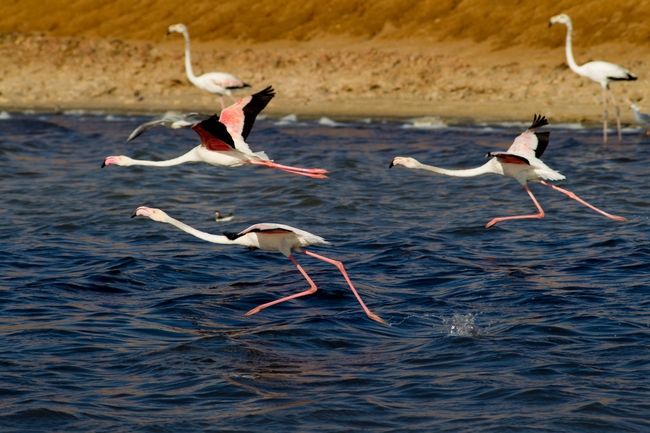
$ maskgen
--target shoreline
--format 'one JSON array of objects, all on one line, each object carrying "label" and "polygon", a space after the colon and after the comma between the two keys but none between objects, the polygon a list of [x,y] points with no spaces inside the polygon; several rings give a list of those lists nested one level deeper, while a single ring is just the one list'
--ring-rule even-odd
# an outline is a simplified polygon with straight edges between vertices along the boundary
[{"label": "shoreline", "polygon": [[[468,40],[434,42],[429,39],[414,39],[394,41],[336,38],[303,42],[289,41],[271,41],[255,44],[227,41],[192,44],[192,63],[196,74],[214,70],[229,71],[252,85],[245,94],[253,93],[272,84],[277,94],[263,113],[273,118],[295,113],[299,118],[313,119],[325,116],[338,121],[371,118],[381,120],[438,117],[448,124],[467,124],[512,121],[527,121],[535,114],[543,114],[553,123],[573,122],[602,126],[602,91],[598,84],[576,75],[567,67],[562,41],[565,34],[558,31],[560,45],[550,50],[532,50],[525,45],[501,49],[488,42],[478,43]],[[160,115],[168,111],[219,112],[219,98],[192,86],[185,76],[182,37],[155,42],[76,38],[14,33],[0,37],[0,111],[54,113],[82,110],[117,114]],[[576,57],[589,60],[598,54],[630,69],[640,77],[638,81],[613,83],[612,88],[621,108],[622,124],[635,124],[629,104],[635,102],[648,112],[643,95],[650,94],[650,82],[642,78],[650,74],[650,62],[643,60],[645,49],[634,45],[610,44],[586,48],[574,47]],[[613,125],[614,113],[610,103],[609,125]],[[233,102],[226,96],[227,105]]]}]

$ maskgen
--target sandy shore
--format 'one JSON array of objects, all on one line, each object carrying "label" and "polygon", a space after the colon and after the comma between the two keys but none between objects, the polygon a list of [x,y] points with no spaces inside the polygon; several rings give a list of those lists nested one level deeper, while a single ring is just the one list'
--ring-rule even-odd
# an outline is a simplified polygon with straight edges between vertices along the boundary
[{"label": "sandy shore", "polygon": [[[599,85],[576,75],[567,67],[564,51],[565,26],[559,25],[550,28],[544,20],[533,23],[544,38],[541,44],[522,40],[510,47],[500,39],[401,36],[393,38],[382,36],[318,35],[307,40],[252,40],[207,39],[200,31],[192,47],[194,72],[227,71],[250,83],[254,92],[272,84],[278,93],[265,112],[272,117],[292,113],[307,118],[326,116],[336,119],[363,118],[385,119],[411,117],[439,116],[450,122],[525,120],[540,112],[556,122],[602,123],[602,91]],[[146,40],[130,40],[112,37],[62,36],[52,32],[13,32],[0,35],[0,110],[13,111],[63,112],[69,110],[156,114],[170,110],[216,112],[220,109],[219,99],[194,87],[185,78],[182,36],[176,34],[165,38],[163,25],[159,36]],[[636,82],[613,83],[612,88],[620,104],[623,122],[633,123],[630,105],[633,101],[650,112],[650,102],[645,104],[645,95],[650,95],[649,64],[645,44],[614,41],[591,46],[582,33],[574,38],[574,54],[580,63],[597,59],[606,59],[628,68],[640,78]]]}]

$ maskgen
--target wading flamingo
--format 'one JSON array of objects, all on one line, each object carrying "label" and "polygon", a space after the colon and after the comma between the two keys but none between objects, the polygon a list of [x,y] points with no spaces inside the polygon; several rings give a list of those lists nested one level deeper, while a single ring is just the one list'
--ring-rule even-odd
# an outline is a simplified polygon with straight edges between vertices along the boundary
[{"label": "wading flamingo", "polygon": [[140,125],[133,131],[127,139],[128,142],[133,140],[149,129],[156,126],[163,126],[169,129],[180,129],[190,127],[197,123],[212,116],[199,113],[187,113],[183,114],[168,112],[162,118],[147,122]]},{"label": "wading flamingo", "polygon": [[220,120],[216,115],[208,119],[195,124],[192,128],[200,136],[201,144],[191,150],[187,153],[171,160],[159,161],[136,160],[123,155],[107,157],[101,167],[110,165],[129,166],[135,165],[164,167],[177,165],[188,162],[204,162],[215,166],[232,167],[238,167],[246,164],[255,165],[261,165],[313,178],[326,178],[327,170],[314,168],[309,169],[286,166],[275,163],[268,158],[264,152],[252,152],[245,140],[251,131],[256,117],[266,106],[275,94],[271,86],[255,94],[241,99],[236,103],[223,110]]},{"label": "wading flamingo", "polygon": [[603,137],[604,143],[607,143],[607,122],[608,118],[607,105],[607,95],[608,93],[616,110],[616,119],[619,143],[622,141],[622,137],[620,117],[620,110],[618,105],[609,86],[609,81],[630,81],[638,79],[635,75],[621,66],[609,62],[601,61],[593,61],[580,66],[576,64],[572,51],[572,22],[569,16],[565,14],[561,14],[551,18],[549,22],[549,27],[556,23],[564,24],[567,26],[566,49],[566,55],[568,64],[571,70],[579,75],[601,84],[603,91],[603,104],[604,108],[603,127]]},{"label": "wading flamingo", "polygon": [[219,96],[223,110],[224,107],[223,96],[228,95],[236,102],[232,95],[232,90],[239,90],[250,86],[232,74],[221,72],[214,72],[206,73],[198,77],[194,75],[191,62],[190,47],[190,39],[187,27],[183,24],[176,24],[170,26],[167,31],[167,35],[175,32],[183,34],[185,42],[185,67],[188,80],[197,87],[208,92]]},{"label": "wading flamingo", "polygon": [[528,187],[527,182],[539,182],[562,193],[609,218],[619,221],[627,221],[625,218],[608,214],[584,201],[571,192],[548,183],[544,180],[556,181],[565,179],[565,176],[547,166],[539,159],[542,155],[549,142],[549,132],[533,132],[538,128],[548,124],[545,117],[536,115],[530,128],[516,138],[507,152],[489,152],[485,157],[494,157],[481,167],[463,170],[450,170],[422,164],[413,158],[407,157],[395,157],[388,168],[399,165],[409,168],[427,170],[450,176],[461,177],[472,177],[484,174],[492,173],[516,179],[525,188],[538,210],[540,214],[504,217],[492,219],[485,227],[491,227],[499,222],[507,220],[533,218],[543,218],[545,214],[543,210]]},{"label": "wading flamingo", "polygon": [[309,256],[319,259],[336,266],[343,275],[352,291],[369,318],[383,324],[387,323],[367,308],[349,278],[341,262],[318,255],[302,248],[306,246],[324,244],[329,243],[322,238],[310,233],[287,225],[267,223],[256,224],[238,233],[224,233],[224,235],[216,235],[203,232],[191,227],[186,224],[171,217],[159,209],[139,206],[132,216],[146,216],[157,222],[168,223],[194,236],[209,242],[230,245],[242,245],[247,247],[251,250],[258,249],[269,251],[279,251],[291,260],[311,286],[308,290],[267,303],[260,305],[246,313],[247,316],[257,313],[263,309],[282,302],[315,293],[318,289],[315,284],[295,259],[292,253],[303,253]]}]

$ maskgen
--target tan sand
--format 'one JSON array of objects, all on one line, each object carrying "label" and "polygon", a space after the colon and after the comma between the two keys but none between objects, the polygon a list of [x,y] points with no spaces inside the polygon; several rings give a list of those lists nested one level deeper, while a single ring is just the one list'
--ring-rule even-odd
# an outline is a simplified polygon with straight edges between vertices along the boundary
[{"label": "tan sand", "polygon": [[218,71],[231,72],[252,85],[252,92],[273,84],[278,94],[265,112],[273,117],[296,112],[300,117],[363,118],[390,118],[440,116],[451,122],[514,120],[528,121],[535,112],[546,115],[553,122],[602,123],[602,90],[598,84],[578,76],[567,68],[564,50],[566,26],[547,27],[550,16],[566,11],[574,21],[574,53],[579,64],[592,60],[607,60],[629,68],[640,80],[612,84],[624,122],[632,122],[631,101],[650,112],[649,48],[650,34],[650,3],[608,0],[554,1],[552,7],[535,0],[507,1],[481,0],[415,1],[381,0],[356,2],[296,0],[273,1],[255,0],[186,0],[178,11],[179,2],[148,0],[117,0],[99,3],[88,0],[19,0],[0,6],[0,110],[54,112],[72,110],[137,113],[158,113],[173,110],[216,112],[220,107],[218,98],[191,86],[184,74],[182,35],[165,36],[167,26],[183,21],[191,30],[194,73]]}]

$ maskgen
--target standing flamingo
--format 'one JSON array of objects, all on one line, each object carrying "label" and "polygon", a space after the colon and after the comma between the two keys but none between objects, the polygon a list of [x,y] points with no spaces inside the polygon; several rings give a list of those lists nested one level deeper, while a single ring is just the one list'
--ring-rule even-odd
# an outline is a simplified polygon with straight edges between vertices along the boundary
[{"label": "standing flamingo", "polygon": [[621,66],[609,62],[601,61],[593,61],[580,66],[576,64],[572,51],[572,22],[569,16],[565,14],[561,14],[551,18],[549,22],[549,27],[556,23],[561,23],[567,25],[566,50],[567,61],[571,70],[579,75],[590,79],[601,84],[603,91],[604,116],[603,121],[603,137],[604,143],[607,143],[607,120],[608,116],[607,107],[607,95],[608,93],[616,110],[616,118],[619,143],[622,141],[622,137],[620,117],[620,110],[618,105],[609,86],[609,81],[632,81],[638,79],[635,75]]},{"label": "standing flamingo", "polygon": [[220,119],[215,115],[208,119],[197,123],[191,128],[200,136],[201,144],[191,150],[187,153],[171,160],[159,161],[136,160],[126,156],[108,156],[103,163],[102,167],[113,164],[124,166],[138,165],[163,167],[177,165],[187,162],[205,162],[212,165],[228,167],[238,167],[246,164],[261,165],[313,178],[326,178],[327,170],[314,168],[307,169],[281,165],[275,163],[268,158],[264,152],[252,152],[245,140],[249,134],[257,116],[266,106],[275,94],[271,86],[253,95],[244,98],[222,111]]},{"label": "standing flamingo", "polygon": [[167,35],[175,32],[180,33],[184,36],[185,42],[185,67],[188,80],[197,87],[210,93],[219,95],[223,111],[224,107],[223,96],[228,95],[236,102],[232,95],[232,90],[242,89],[250,86],[232,74],[221,72],[214,72],[206,73],[198,77],[194,75],[191,62],[190,47],[190,39],[187,27],[183,24],[176,24],[170,26],[167,31]]},{"label": "standing flamingo", "polygon": [[258,249],[269,251],[279,251],[292,261],[311,286],[308,290],[267,303],[260,305],[246,313],[247,316],[257,313],[263,309],[282,302],[317,292],[317,287],[293,256],[292,252],[301,252],[336,266],[343,275],[352,291],[369,318],[383,324],[387,323],[367,308],[349,278],[341,262],[318,255],[301,248],[306,246],[329,243],[322,238],[310,233],[287,225],[267,223],[256,224],[238,233],[224,233],[224,235],[215,235],[200,231],[188,225],[169,216],[160,209],[139,206],[132,216],[146,216],[155,221],[170,224],[192,235],[209,242],[230,245],[234,244],[246,246],[251,250]]},{"label": "standing flamingo", "polygon": [[525,188],[538,210],[540,214],[504,217],[492,219],[485,227],[491,227],[499,222],[507,220],[531,218],[542,218],[546,215],[528,187],[527,182],[537,181],[562,193],[609,218],[619,221],[628,221],[622,217],[611,215],[598,209],[584,201],[571,192],[548,183],[544,180],[556,181],[565,179],[565,176],[547,166],[539,159],[549,143],[549,132],[533,132],[538,128],[548,124],[545,117],[535,115],[532,125],[523,133],[518,136],[510,147],[507,152],[489,152],[485,157],[495,157],[482,166],[474,169],[458,170],[450,170],[422,164],[413,158],[407,157],[396,157],[388,168],[398,165],[402,165],[408,168],[428,170],[445,175],[459,177],[473,177],[483,174],[492,173],[516,179]]}]

